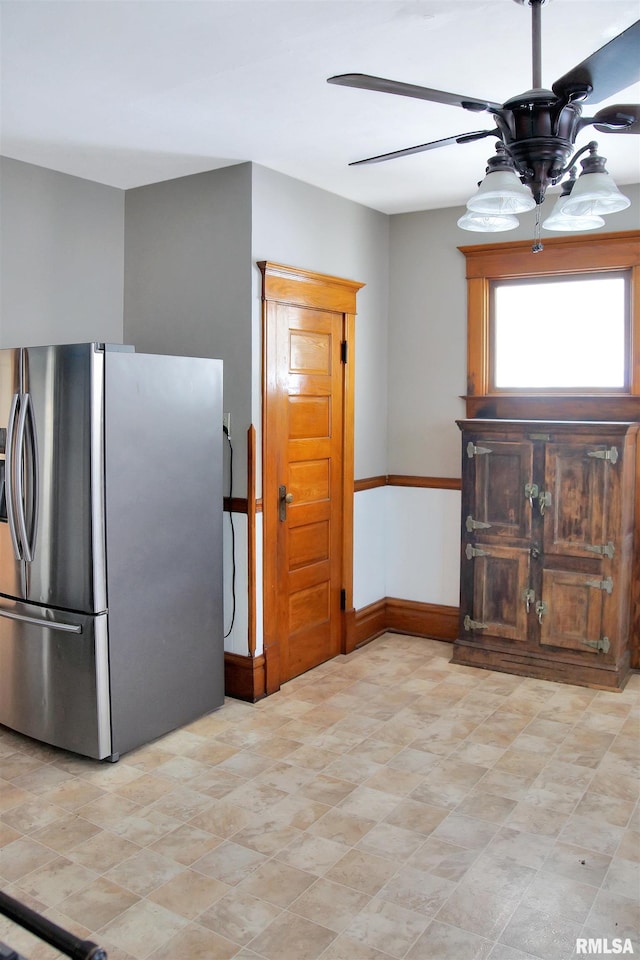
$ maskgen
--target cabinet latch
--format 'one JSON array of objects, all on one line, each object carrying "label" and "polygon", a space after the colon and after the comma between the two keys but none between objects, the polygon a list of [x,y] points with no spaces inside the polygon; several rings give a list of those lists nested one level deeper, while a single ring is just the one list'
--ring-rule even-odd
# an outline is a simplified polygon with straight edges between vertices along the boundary
[{"label": "cabinet latch", "polygon": [[476,446],[472,441],[469,441],[466,448],[467,456],[470,459],[476,456],[489,454],[493,451],[489,448],[480,446]]},{"label": "cabinet latch", "polygon": [[480,630],[487,629],[488,625],[485,623],[478,621],[472,620],[469,615],[466,615],[463,622],[464,629],[468,631],[476,630]]},{"label": "cabinet latch", "polygon": [[581,641],[585,644],[593,648],[598,651],[596,652],[608,653],[610,647],[610,643],[609,638],[605,636],[598,640],[587,640]]},{"label": "cabinet latch", "polygon": [[614,555],[615,549],[613,542],[609,541],[607,544],[597,545],[585,545],[585,549],[590,552],[605,556],[610,559],[612,559]]},{"label": "cabinet latch", "polygon": [[476,557],[480,557],[487,556],[487,552],[479,548],[475,548],[472,544],[467,544],[465,551],[466,557],[470,560]]},{"label": "cabinet latch", "polygon": [[590,457],[600,459],[607,461],[613,464],[617,463],[619,456],[617,447],[613,446],[609,449],[590,451],[586,454]]},{"label": "cabinet latch", "polygon": [[594,588],[603,590],[610,594],[613,592],[613,581],[611,577],[607,577],[606,579],[602,580],[595,580],[586,582],[586,586],[592,587]]},{"label": "cabinet latch", "polygon": [[492,527],[491,523],[474,520],[473,516],[469,515],[466,519],[466,528],[469,533],[479,529],[488,529]]},{"label": "cabinet latch", "polygon": [[552,497],[551,492],[547,491],[541,491],[539,494],[538,499],[540,514],[542,516],[544,515],[546,507],[551,506],[552,501]]}]

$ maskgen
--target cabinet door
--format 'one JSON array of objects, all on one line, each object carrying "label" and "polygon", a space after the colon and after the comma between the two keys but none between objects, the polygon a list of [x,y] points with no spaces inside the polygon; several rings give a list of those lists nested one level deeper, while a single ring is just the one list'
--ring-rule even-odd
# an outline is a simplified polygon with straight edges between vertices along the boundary
[{"label": "cabinet door", "polygon": [[541,618],[540,645],[550,645],[583,652],[603,655],[597,645],[604,640],[603,625],[606,602],[609,595],[607,587],[613,587],[610,581],[600,580],[597,575],[574,571],[544,569],[542,595],[545,605],[545,610]]},{"label": "cabinet door", "polygon": [[613,491],[619,467],[605,458],[608,448],[602,444],[568,443],[549,443],[546,448],[545,467],[545,492],[550,500],[544,509],[544,552],[548,554],[585,557],[612,556],[615,551],[614,532],[610,527],[613,517]]},{"label": "cabinet door", "polygon": [[487,441],[480,439],[477,443],[467,442],[466,456],[475,463],[475,479],[472,494],[471,519],[469,523],[478,523],[489,526],[481,527],[483,538],[494,538],[520,540],[529,540],[531,536],[532,508],[525,489],[533,480],[533,446],[532,442]]},{"label": "cabinet door", "polygon": [[529,617],[533,615],[533,608],[531,604],[531,612],[527,614],[527,593],[529,585],[529,575],[530,555],[528,550],[494,544],[481,543],[468,552],[469,562],[473,564],[473,608],[469,619],[478,625],[475,629],[494,637],[517,641],[526,641]]}]

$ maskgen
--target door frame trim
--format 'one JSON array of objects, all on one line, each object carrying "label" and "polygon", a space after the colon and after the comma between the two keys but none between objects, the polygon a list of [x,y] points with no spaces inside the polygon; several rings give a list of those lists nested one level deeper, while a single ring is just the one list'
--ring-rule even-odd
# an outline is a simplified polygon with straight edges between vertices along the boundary
[{"label": "door frame trim", "polygon": [[342,434],[342,502],[343,534],[341,550],[342,588],[345,592],[345,609],[341,611],[341,653],[347,652],[349,627],[353,624],[355,613],[353,606],[353,545],[355,370],[354,362],[356,295],[363,283],[268,261],[258,261],[262,277],[262,483],[263,505],[263,627],[266,694],[271,694],[279,689],[282,681],[279,639],[277,635],[276,528],[277,522],[277,490],[268,488],[266,465],[269,442],[267,417],[272,375],[272,348],[269,335],[270,304],[284,303],[305,308],[324,310],[343,314],[343,336],[347,343],[348,359],[342,366],[343,385]]}]

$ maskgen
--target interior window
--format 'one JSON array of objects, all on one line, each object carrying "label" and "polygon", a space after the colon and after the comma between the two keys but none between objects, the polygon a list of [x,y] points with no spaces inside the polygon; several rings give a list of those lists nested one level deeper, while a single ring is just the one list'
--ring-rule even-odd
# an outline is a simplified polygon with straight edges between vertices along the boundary
[{"label": "interior window", "polygon": [[530,241],[471,245],[459,248],[466,258],[468,315],[467,336],[467,390],[465,400],[467,417],[534,419],[640,421],[640,230],[600,235],[572,235],[547,239],[542,253],[532,254]]},{"label": "interior window", "polygon": [[623,272],[532,278],[494,281],[491,285],[490,328],[490,387],[496,390],[572,392],[625,391],[629,388],[628,358],[629,330],[629,273]]}]

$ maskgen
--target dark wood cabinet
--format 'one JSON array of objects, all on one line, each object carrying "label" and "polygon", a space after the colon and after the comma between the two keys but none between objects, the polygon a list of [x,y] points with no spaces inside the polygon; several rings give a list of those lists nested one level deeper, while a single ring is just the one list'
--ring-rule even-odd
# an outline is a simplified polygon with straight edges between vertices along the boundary
[{"label": "dark wood cabinet", "polygon": [[636,440],[640,424],[620,423],[482,420],[457,421],[462,433],[463,457],[460,626],[453,656],[454,662],[608,689],[621,689],[629,674],[631,641],[640,631],[637,596],[638,550],[635,515],[637,463]]}]

